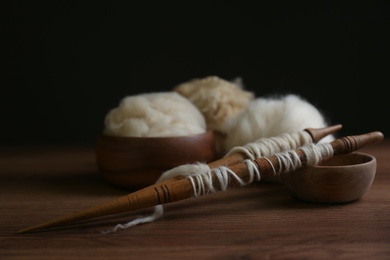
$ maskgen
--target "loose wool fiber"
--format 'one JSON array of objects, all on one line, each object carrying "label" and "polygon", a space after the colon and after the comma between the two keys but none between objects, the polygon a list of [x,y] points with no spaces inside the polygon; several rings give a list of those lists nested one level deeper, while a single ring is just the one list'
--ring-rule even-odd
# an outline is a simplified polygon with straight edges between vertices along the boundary
[{"label": "loose wool fiber", "polygon": [[157,93],[149,93],[132,96],[127,96],[120,101],[119,106],[109,111],[106,116],[104,122],[105,126],[104,133],[110,135],[129,137],[162,137],[187,135],[204,133],[206,130],[206,123],[204,118],[196,106],[187,99],[176,92],[161,92]]},{"label": "loose wool fiber", "polygon": [[242,85],[238,84],[239,83],[225,80],[216,76],[208,76],[208,77],[197,79],[193,79],[187,82],[180,84],[174,88],[174,90],[192,102],[204,116],[208,128],[225,134],[226,124],[230,119],[245,109],[249,102],[254,99],[254,93],[244,90]]},{"label": "loose wool fiber", "polygon": [[[270,98],[257,98],[251,101],[247,107],[231,121],[227,130],[227,134],[223,146],[226,152],[236,146],[241,146],[260,138],[266,138],[280,135],[284,133],[302,130],[306,128],[319,128],[326,127],[327,123],[319,110],[314,106],[300,96],[293,94]],[[334,136],[330,135],[321,140],[320,142],[328,142],[334,140]]]}]

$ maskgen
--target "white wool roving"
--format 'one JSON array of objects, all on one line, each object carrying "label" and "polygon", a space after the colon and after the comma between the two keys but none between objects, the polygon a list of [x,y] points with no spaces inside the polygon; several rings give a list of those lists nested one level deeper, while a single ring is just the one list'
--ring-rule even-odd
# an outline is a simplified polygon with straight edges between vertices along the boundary
[{"label": "white wool roving", "polygon": [[200,111],[204,115],[206,122],[208,128],[225,134],[226,126],[226,122],[228,122],[230,118],[234,117],[245,109],[249,102],[254,99],[254,94],[248,91],[244,90],[242,85],[238,82],[231,82],[215,76],[209,76],[204,78],[191,80],[178,85],[173,90],[190,100]]},{"label": "white wool roving", "polygon": [[132,96],[127,96],[120,101],[119,106],[109,111],[106,116],[104,122],[105,126],[104,133],[110,135],[130,137],[159,137],[178,136],[204,133],[206,130],[206,123],[203,116],[193,103],[176,92],[160,92],[158,93],[149,93]]},{"label": "white wool roving", "polygon": [[[227,131],[227,135],[224,141],[224,148],[226,152],[237,146],[241,146],[258,139],[276,136],[286,133],[302,130],[306,128],[319,128],[327,126],[325,119],[318,109],[300,96],[293,94],[271,98],[258,98],[251,101],[246,109],[231,121]],[[334,140],[334,136],[330,135],[321,140],[320,142],[328,142]]]}]

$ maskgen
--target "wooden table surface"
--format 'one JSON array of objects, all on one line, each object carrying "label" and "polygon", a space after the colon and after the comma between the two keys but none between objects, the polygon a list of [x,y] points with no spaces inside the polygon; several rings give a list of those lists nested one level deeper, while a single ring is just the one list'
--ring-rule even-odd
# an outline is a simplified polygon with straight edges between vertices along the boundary
[{"label": "wooden table surface", "polygon": [[69,228],[24,234],[16,234],[18,230],[98,204],[129,193],[129,191],[113,187],[104,182],[98,174],[93,147],[2,148],[0,154],[0,259],[355,259],[390,259],[390,138],[358,151],[373,154],[377,159],[377,173],[371,188],[358,201],[342,204],[325,204],[305,202],[294,198],[283,184],[261,182],[257,184],[166,205],[163,218],[155,222],[108,234],[101,232],[113,228],[116,223],[123,223],[151,212],[151,208],[104,218]]}]

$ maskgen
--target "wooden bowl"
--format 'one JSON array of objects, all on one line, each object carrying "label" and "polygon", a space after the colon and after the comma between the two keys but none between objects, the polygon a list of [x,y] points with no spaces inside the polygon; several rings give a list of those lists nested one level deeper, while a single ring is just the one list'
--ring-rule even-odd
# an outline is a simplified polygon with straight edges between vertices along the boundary
[{"label": "wooden bowl", "polygon": [[123,137],[100,134],[97,139],[96,146],[96,159],[98,168],[104,180],[113,185],[119,187],[134,190],[142,188],[154,184],[163,172],[179,165],[197,162],[202,162],[207,163],[213,161],[216,156],[214,134],[212,130],[205,133],[187,136],[169,137]]},{"label": "wooden bowl", "polygon": [[368,154],[356,152],[350,154],[335,156],[314,167],[303,167],[293,172],[282,174],[282,181],[286,184],[293,195],[300,199],[313,202],[328,203],[341,203],[350,202],[358,199],[368,191],[374,179],[376,172],[376,158]]}]

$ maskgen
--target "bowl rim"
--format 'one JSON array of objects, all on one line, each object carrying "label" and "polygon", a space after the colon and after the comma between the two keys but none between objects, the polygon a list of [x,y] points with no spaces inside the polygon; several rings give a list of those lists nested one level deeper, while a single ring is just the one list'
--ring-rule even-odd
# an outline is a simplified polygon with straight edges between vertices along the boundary
[{"label": "bowl rim", "polygon": [[98,137],[101,137],[109,139],[122,140],[139,140],[143,139],[156,140],[164,140],[175,139],[175,140],[179,139],[198,138],[203,136],[214,135],[214,131],[210,129],[209,129],[202,133],[184,135],[170,136],[120,136],[108,134],[104,133],[104,131],[99,134],[98,133]]},{"label": "bowl rim", "polygon": [[[361,152],[353,152],[351,153],[340,155],[335,155],[338,156],[342,157],[353,156],[357,156],[363,158],[367,158],[367,161],[361,163],[357,163],[341,165],[321,165],[321,163],[318,165],[312,166],[308,166],[308,167],[324,169],[327,168],[333,169],[331,168],[343,168],[352,167],[363,166],[369,164],[375,163],[376,159],[375,156],[372,155],[367,153]],[[334,156],[330,158],[327,160],[331,160],[335,158]]]}]

